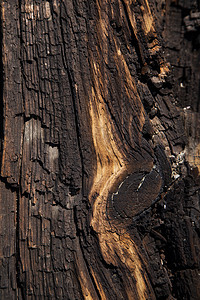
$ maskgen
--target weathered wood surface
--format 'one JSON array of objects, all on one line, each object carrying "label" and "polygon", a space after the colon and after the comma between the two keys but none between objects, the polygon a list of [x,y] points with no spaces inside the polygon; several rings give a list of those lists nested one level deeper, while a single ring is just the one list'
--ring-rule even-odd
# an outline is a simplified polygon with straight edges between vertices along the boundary
[{"label": "weathered wood surface", "polygon": [[198,1],[109,0],[91,1],[86,0],[40,1],[34,0],[9,1],[1,0],[1,118],[0,122],[1,134],[0,221],[0,299],[200,299],[200,275],[199,262],[200,258],[199,187],[199,135],[200,17]]}]

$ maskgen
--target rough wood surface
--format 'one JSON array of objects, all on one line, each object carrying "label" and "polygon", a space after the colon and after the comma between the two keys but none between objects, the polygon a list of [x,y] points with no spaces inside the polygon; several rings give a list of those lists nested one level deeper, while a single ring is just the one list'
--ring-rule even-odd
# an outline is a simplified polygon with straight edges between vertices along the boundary
[{"label": "rough wood surface", "polygon": [[142,0],[61,0],[43,1],[35,0],[1,1],[1,50],[0,73],[1,85],[0,133],[1,145],[0,194],[0,299],[200,299],[200,257],[199,188],[200,182],[198,172],[200,165],[199,129],[200,31],[200,9],[198,1],[168,0],[164,1]]}]

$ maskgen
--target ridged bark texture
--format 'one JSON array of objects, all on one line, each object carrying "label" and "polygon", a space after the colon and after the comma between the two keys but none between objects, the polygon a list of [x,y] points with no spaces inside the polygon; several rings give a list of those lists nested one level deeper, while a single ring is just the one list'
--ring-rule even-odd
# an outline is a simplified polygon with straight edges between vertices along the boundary
[{"label": "ridged bark texture", "polygon": [[198,0],[189,1],[177,0],[61,0],[44,1],[34,0],[1,0],[0,38],[1,42],[0,59],[0,206],[0,299],[7,299],[152,299],[200,299],[200,221],[199,181],[200,155],[199,119],[200,75],[200,9]]}]

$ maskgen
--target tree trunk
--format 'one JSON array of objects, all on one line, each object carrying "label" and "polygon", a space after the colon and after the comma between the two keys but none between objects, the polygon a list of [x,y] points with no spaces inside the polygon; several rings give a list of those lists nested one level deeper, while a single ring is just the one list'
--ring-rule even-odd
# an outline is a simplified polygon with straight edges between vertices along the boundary
[{"label": "tree trunk", "polygon": [[1,162],[0,185],[0,299],[200,299],[200,228],[199,215],[200,209],[199,190],[200,182],[198,172],[200,165],[199,106],[200,84],[200,9],[198,0],[137,0],[55,0],[49,1],[29,0],[11,1],[1,0],[1,6],[0,115]]}]

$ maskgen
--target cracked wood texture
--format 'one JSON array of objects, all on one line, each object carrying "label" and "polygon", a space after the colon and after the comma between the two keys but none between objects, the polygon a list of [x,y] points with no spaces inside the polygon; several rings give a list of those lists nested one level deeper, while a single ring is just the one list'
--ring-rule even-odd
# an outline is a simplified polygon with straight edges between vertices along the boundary
[{"label": "cracked wood texture", "polygon": [[29,0],[2,0],[0,6],[1,49],[0,54],[0,163],[0,299],[7,299],[163,299],[200,299],[200,201],[199,197],[200,139],[199,133],[200,125],[199,111],[200,103],[200,5],[198,0],[53,0],[49,1]]}]

